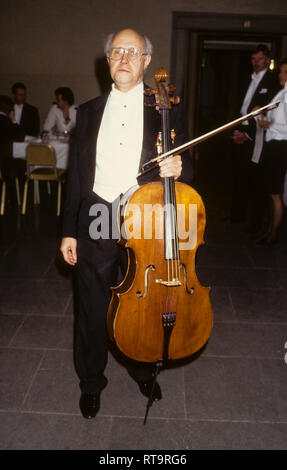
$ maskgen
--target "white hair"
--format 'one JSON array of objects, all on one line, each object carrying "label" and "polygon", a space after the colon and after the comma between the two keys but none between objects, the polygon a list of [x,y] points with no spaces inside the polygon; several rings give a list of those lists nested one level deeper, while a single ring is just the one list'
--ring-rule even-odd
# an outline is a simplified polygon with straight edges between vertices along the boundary
[{"label": "white hair", "polygon": [[[107,37],[104,44],[104,52],[106,56],[108,56],[110,48],[111,45],[114,38],[118,33],[112,33],[107,36]],[[137,33],[143,38],[145,45],[145,53],[151,55],[152,55],[153,50],[153,46],[151,42],[147,36],[143,34]]]}]

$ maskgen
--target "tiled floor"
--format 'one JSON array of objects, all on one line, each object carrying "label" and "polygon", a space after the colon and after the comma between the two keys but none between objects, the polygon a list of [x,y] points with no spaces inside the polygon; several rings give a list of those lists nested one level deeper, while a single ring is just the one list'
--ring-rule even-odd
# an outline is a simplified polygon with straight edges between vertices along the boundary
[{"label": "tiled floor", "polygon": [[51,210],[30,211],[24,218],[8,207],[7,214],[1,219],[0,284],[1,349],[0,448],[5,449],[221,449],[287,449],[287,364],[284,360],[287,349],[287,233],[285,219],[279,244],[273,248],[257,247],[246,237],[243,226],[217,221],[217,211],[209,210],[206,243],[198,252],[197,271],[200,282],[211,286],[211,296],[214,313],[214,327],[209,343],[196,360],[183,362],[179,365],[162,371],[159,377],[164,399],[152,406],[146,427],[143,423],[146,401],[124,368],[111,353],[106,373],[109,382],[101,397],[101,409],[96,419],[88,421],[82,418],[78,406],[79,394],[78,381],[73,364],[73,321],[72,272],[64,267],[58,252],[60,227]]}]

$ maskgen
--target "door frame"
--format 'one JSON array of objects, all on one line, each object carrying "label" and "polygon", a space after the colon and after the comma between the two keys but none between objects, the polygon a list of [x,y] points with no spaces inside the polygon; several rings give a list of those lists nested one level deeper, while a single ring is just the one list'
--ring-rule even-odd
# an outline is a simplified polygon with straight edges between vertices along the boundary
[{"label": "door frame", "polygon": [[[287,16],[240,14],[199,13],[193,12],[173,12],[172,25],[172,38],[170,74],[172,83],[175,84],[178,94],[183,96],[185,89],[185,83],[186,73],[190,48],[190,33],[229,33],[231,34],[239,33],[241,37],[264,34],[278,36],[282,36],[286,35],[287,29]],[[286,45],[286,54],[287,52],[287,43]]]}]

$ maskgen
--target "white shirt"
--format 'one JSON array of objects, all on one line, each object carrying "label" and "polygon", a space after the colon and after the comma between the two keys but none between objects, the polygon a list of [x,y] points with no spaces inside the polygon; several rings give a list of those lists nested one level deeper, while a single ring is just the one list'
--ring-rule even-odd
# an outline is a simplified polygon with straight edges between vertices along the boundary
[{"label": "white shirt", "polygon": [[23,108],[23,104],[20,105],[14,104],[15,122],[16,120],[17,124],[20,124]]},{"label": "white shirt", "polygon": [[93,191],[106,200],[111,202],[131,187],[137,183],[136,177],[138,170],[142,148],[143,136],[143,126],[144,102],[143,83],[141,83],[128,92],[124,93],[115,88],[114,83],[106,104],[97,140],[95,177]]},{"label": "white shirt", "polygon": [[271,102],[275,101],[280,100],[280,103],[278,107],[271,110],[267,112],[266,119],[271,123],[269,128],[267,129],[265,137],[265,141],[276,140],[287,140],[287,88],[284,88],[278,92]]},{"label": "white shirt", "polygon": [[44,131],[51,132],[54,127],[58,132],[71,131],[75,127],[76,121],[76,115],[77,109],[75,105],[69,106],[69,118],[70,120],[67,124],[65,121],[62,110],[55,104],[51,107],[43,126]]},{"label": "white shirt", "polygon": [[[240,112],[242,116],[246,115],[249,106],[256,89],[259,83],[265,74],[267,70],[267,68],[257,73],[257,75],[254,71],[251,76],[252,79],[250,83],[243,102]],[[246,121],[242,124],[248,124],[248,121]]]}]

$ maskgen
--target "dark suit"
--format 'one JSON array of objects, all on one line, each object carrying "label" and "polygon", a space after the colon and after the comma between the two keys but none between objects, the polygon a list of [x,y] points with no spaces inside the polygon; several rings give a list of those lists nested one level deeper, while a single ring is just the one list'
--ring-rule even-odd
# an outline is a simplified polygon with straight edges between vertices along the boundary
[{"label": "dark suit", "polygon": [[34,136],[38,136],[40,132],[40,124],[39,113],[37,108],[27,103],[24,103],[20,122],[20,126],[24,134],[24,136],[27,135]]},{"label": "dark suit", "polygon": [[[261,165],[251,161],[255,144],[256,130],[256,123],[255,119],[250,119],[247,125],[241,124],[237,129],[242,132],[246,132],[250,138],[245,143],[241,144],[233,145],[232,154],[233,178],[233,186],[231,216],[234,220],[247,220],[250,229],[254,231],[260,228],[264,214],[266,196],[263,191],[261,173]],[[277,75],[268,69],[257,86],[247,109],[247,113],[250,113],[255,106],[262,107],[269,103],[280,87]],[[241,98],[241,105],[248,90],[249,83],[243,90]]]},{"label": "dark suit", "polygon": [[[255,106],[262,107],[267,105],[280,89],[280,86],[277,74],[269,70],[268,69],[258,84],[253,95],[247,110],[247,113],[250,113]],[[241,125],[240,131],[247,132],[249,136],[253,139],[255,138],[256,130],[256,123],[254,119],[250,119],[248,125]],[[249,86],[249,82],[246,87],[247,88],[243,88],[244,92],[242,96],[241,102],[242,104],[246,94]],[[254,140],[250,147],[250,151],[253,152]],[[250,158],[253,156],[251,152]]]},{"label": "dark suit", "polygon": [[10,176],[13,176],[15,168],[14,161],[12,157],[12,149],[13,141],[21,141],[25,138],[21,127],[17,124],[13,124],[9,117],[3,114],[0,114],[0,166],[3,178],[6,180],[8,180]]},{"label": "dark suit", "polygon": [[[77,238],[77,283],[79,300],[78,304],[79,308],[76,324],[75,339],[75,363],[77,372],[80,378],[80,386],[83,393],[98,393],[107,383],[104,373],[107,360],[106,314],[111,295],[110,286],[115,285],[117,280],[119,266],[125,257],[116,240],[111,238],[107,239],[92,240],[89,235],[89,226],[93,219],[89,214],[90,206],[96,203],[103,203],[109,208],[110,222],[112,218],[111,204],[101,198],[93,192],[93,187],[95,172],[96,146],[98,134],[108,95],[108,93],[79,106],[75,134],[75,144],[70,158],[69,167],[67,195],[64,213],[63,230],[63,236]],[[144,106],[144,128],[143,143],[140,162],[140,166],[156,155],[156,138],[161,125],[161,120],[157,111],[152,107]],[[177,147],[188,140],[182,105],[178,105],[171,113],[171,128],[175,128],[176,136],[175,143]],[[137,382],[144,381],[151,377],[152,367],[135,367],[131,365],[128,369],[130,374]],[[186,156],[183,163],[183,172],[180,180],[190,184],[192,177],[192,171],[191,160]],[[158,170],[146,174],[141,183],[153,180],[158,177]],[[153,97],[145,97],[145,105],[153,101]]]}]

